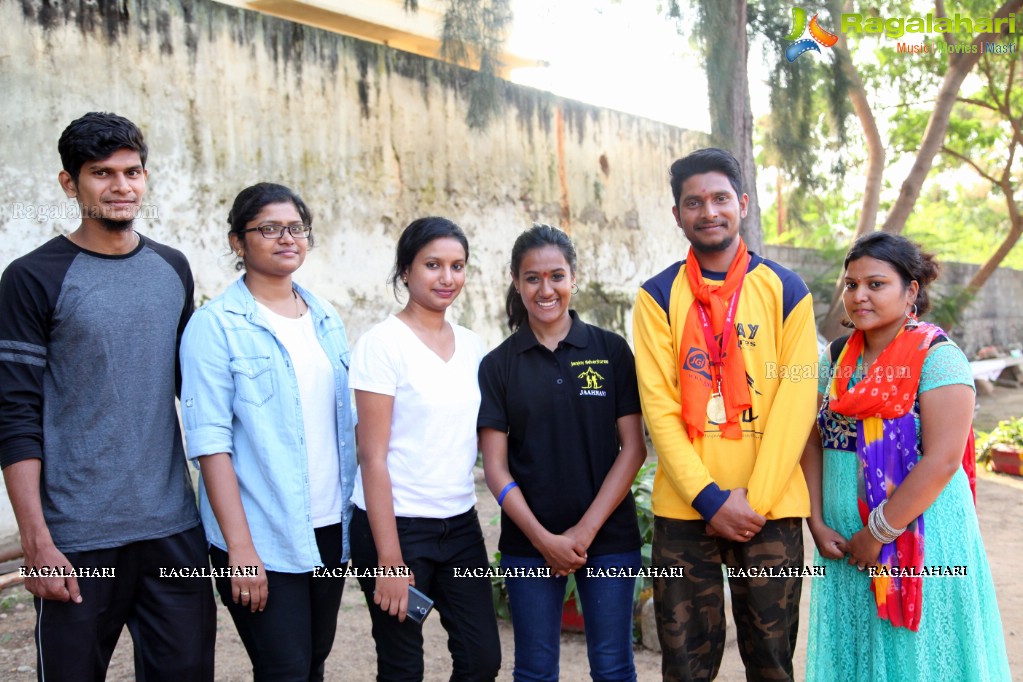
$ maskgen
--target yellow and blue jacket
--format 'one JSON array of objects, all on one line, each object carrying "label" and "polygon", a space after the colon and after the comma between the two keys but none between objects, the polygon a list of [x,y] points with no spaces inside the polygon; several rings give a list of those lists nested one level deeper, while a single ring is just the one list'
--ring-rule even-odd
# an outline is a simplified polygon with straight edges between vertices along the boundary
[{"label": "yellow and blue jacket", "polygon": [[[722,438],[715,423],[708,421],[703,437],[690,441],[682,416],[678,360],[684,324],[694,298],[686,278],[684,261],[674,264],[643,284],[636,300],[633,322],[637,373],[644,417],[658,456],[652,501],[654,515],[681,520],[711,519],[733,488],[746,487],[751,508],[768,519],[809,516],[809,495],[799,462],[816,412],[817,347],[811,296],[804,282],[792,271],[752,253],[735,316],[735,338],[743,354],[752,406],[741,415],[743,437],[739,440]],[[725,273],[702,270],[707,282],[723,280]]]}]

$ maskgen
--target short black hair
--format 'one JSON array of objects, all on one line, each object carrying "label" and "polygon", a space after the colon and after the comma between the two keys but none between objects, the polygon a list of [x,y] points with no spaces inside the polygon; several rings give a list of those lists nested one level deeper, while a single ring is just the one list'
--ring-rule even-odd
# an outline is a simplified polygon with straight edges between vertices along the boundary
[{"label": "short black hair", "polygon": [[717,148],[705,148],[693,152],[688,155],[673,162],[670,168],[670,183],[675,206],[678,206],[681,194],[682,185],[690,176],[711,172],[720,172],[726,176],[736,193],[737,198],[741,198],[743,191],[743,186],[740,166],[736,158],[728,151]]},{"label": "short black hair", "polygon": [[454,238],[461,244],[464,250],[466,263],[469,258],[469,247],[467,238],[463,230],[456,224],[450,220],[442,217],[431,216],[417,219],[411,222],[403,231],[399,238],[396,249],[395,262],[389,280],[397,298],[399,292],[398,283],[411,266],[417,254],[432,241],[441,238]]},{"label": "short black hair", "polygon": [[144,169],[147,159],[148,149],[141,131],[133,122],[116,114],[100,112],[90,112],[69,124],[62,134],[58,142],[58,148],[63,168],[71,177],[73,181],[77,183],[82,166],[90,161],[103,160],[122,149],[138,151]]}]

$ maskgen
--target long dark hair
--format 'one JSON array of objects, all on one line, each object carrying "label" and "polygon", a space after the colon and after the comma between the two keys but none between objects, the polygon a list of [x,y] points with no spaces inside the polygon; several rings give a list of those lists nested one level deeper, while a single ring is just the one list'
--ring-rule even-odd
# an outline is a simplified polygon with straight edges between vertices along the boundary
[{"label": "long dark hair", "polygon": [[[512,251],[510,269],[513,278],[518,278],[522,261],[526,254],[533,250],[550,246],[557,247],[562,253],[569,266],[571,273],[575,274],[577,263],[576,250],[569,236],[560,229],[544,224],[534,224],[531,228],[521,233],[514,243]],[[513,282],[509,287],[506,298],[506,311],[509,327],[513,331],[518,330],[528,318],[528,313]]]}]

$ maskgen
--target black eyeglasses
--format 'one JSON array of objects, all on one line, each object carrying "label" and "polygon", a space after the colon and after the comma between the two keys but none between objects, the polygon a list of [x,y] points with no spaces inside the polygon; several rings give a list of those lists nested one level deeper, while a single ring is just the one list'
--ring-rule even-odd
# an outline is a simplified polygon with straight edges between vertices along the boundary
[{"label": "black eyeglasses", "polygon": [[303,224],[282,225],[278,224],[268,223],[251,228],[243,229],[242,233],[257,232],[263,237],[267,239],[280,239],[286,231],[295,239],[304,239],[308,238],[312,230],[311,226]]}]

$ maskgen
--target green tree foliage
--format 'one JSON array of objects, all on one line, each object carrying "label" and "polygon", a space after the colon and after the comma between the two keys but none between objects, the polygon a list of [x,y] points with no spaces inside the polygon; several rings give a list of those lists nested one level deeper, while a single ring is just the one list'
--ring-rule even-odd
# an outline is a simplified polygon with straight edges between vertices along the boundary
[{"label": "green tree foliage", "polygon": [[[760,37],[765,61],[770,67],[768,79],[771,113],[759,129],[764,162],[781,170],[794,184],[796,192],[790,199],[793,212],[798,215],[804,201],[811,199],[816,190],[831,189],[834,180],[844,179],[847,161],[841,151],[847,144],[847,127],[851,112],[848,94],[849,80],[836,52],[829,52],[826,58],[818,59],[808,56],[789,63],[783,53],[790,42],[785,38],[791,30],[791,3],[784,0],[763,0],[752,5],[749,19],[750,29]],[[824,5],[827,11],[820,14],[824,24],[833,27],[839,14],[839,0],[828,0]]]},{"label": "green tree foliage", "polygon": [[[921,196],[916,209],[908,221],[904,234],[938,255],[939,260],[978,264],[985,262],[995,250],[1006,232],[1007,220],[1004,200],[981,185],[943,187],[935,182]],[[1003,261],[1002,266],[1023,269],[1023,250],[1017,248]]]},{"label": "green tree foliage", "polygon": [[[996,254],[1002,266],[1023,267],[1023,254],[1016,250],[998,251],[1012,232],[1015,196],[1021,178],[1020,157],[1020,119],[1023,114],[1023,88],[1018,35],[997,38],[1001,45],[1015,44],[1017,52],[1008,54],[981,53],[972,76],[958,93],[935,165],[906,223],[904,232],[946,260],[986,265]],[[891,102],[887,107],[877,107],[886,123],[890,164],[903,165],[920,152],[921,140],[935,106],[935,94],[951,61],[937,54],[915,55],[899,53],[891,41],[878,40],[876,46],[861,45],[873,60],[863,59],[862,74],[873,90],[875,100]],[[977,17],[991,16],[997,6],[990,2],[966,1],[947,5],[946,13]],[[946,35],[945,42],[967,46],[976,39],[973,34]],[[937,49],[941,36],[928,40],[931,49]],[[890,196],[881,208],[891,207]]]},{"label": "green tree foliage", "polygon": [[[967,290],[950,294],[947,308],[960,312],[999,263],[1019,268],[1023,255],[1011,248],[1021,228],[1014,194],[1020,182],[1020,121],[1023,114],[1019,54],[948,55],[937,51],[947,45],[971,46],[979,41],[976,33],[926,35],[928,54],[899,53],[898,42],[916,42],[914,35],[899,39],[851,34],[843,36],[850,62],[866,90],[884,142],[886,167],[879,206],[887,230],[904,232],[943,259],[985,264]],[[764,165],[777,167],[784,186],[778,194],[785,208],[764,211],[768,240],[805,246],[833,243],[854,233],[855,183],[839,181],[843,170],[849,179],[864,176],[862,135],[848,113],[832,105],[827,82],[843,72],[833,69],[843,58],[842,42],[829,53],[796,60],[790,67],[806,62],[809,68],[773,75],[770,86],[786,92],[783,97],[773,96],[771,114],[764,123],[760,140]],[[996,12],[1017,11],[1019,3],[966,0],[930,5],[909,2],[847,3],[840,9],[829,3],[833,26],[839,26],[841,11],[880,17],[903,17],[930,12],[937,16],[991,17]],[[768,44],[778,44],[778,16],[788,16],[771,0],[758,3],[759,26]],[[805,162],[814,158],[799,141],[811,141],[816,151],[817,178]],[[913,177],[931,168],[932,158],[935,165],[914,198]],[[786,232],[777,233],[778,213],[784,213]],[[988,36],[1001,43],[1013,42],[1016,36]],[[849,129],[843,140],[841,116],[847,117]],[[830,232],[821,229],[818,220],[829,226]]]}]

